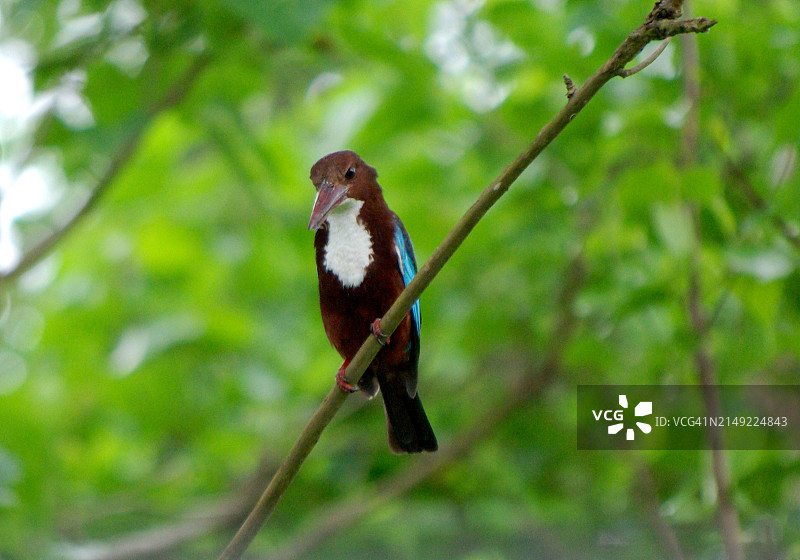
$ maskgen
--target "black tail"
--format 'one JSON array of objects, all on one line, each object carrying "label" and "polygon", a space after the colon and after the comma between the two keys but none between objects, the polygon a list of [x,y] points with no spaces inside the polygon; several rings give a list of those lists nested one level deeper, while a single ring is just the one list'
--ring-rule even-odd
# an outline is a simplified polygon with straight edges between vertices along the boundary
[{"label": "black tail", "polygon": [[379,373],[377,377],[383,397],[387,421],[388,436],[390,449],[395,453],[418,453],[424,451],[436,451],[438,447],[437,441],[422,405],[419,395],[409,396],[405,382],[396,376]]}]

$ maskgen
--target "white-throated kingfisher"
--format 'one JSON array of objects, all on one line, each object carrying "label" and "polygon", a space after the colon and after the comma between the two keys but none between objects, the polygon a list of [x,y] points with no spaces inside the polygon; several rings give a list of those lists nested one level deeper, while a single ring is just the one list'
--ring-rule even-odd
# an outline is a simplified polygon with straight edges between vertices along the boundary
[{"label": "white-throated kingfisher", "polygon": [[340,389],[351,392],[358,390],[344,378],[345,369],[364,341],[371,333],[384,345],[357,384],[371,399],[380,389],[384,401],[390,449],[396,453],[412,453],[437,450],[437,442],[417,392],[418,362],[420,347],[420,311],[418,300],[389,338],[381,332],[379,321],[416,273],[416,262],[411,240],[400,219],[387,205],[377,180],[377,172],[352,151],[339,151],[323,157],[311,169],[310,178],[317,192],[308,228],[314,230],[321,313],[326,335],[344,360],[335,378]]}]

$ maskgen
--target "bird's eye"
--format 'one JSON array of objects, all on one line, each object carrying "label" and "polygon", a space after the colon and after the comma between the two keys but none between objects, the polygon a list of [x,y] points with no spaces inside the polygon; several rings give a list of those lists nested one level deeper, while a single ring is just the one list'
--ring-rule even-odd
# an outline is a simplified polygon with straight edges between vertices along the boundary
[{"label": "bird's eye", "polygon": [[355,174],[356,173],[355,168],[351,167],[346,171],[345,175],[345,179],[349,180],[354,178]]}]

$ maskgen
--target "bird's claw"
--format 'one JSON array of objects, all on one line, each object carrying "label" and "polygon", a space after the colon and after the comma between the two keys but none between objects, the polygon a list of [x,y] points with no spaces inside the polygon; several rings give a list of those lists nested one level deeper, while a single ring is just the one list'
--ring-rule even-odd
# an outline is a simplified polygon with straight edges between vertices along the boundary
[{"label": "bird's claw", "polygon": [[371,331],[378,341],[381,346],[386,346],[390,341],[389,335],[387,335],[381,330],[380,325],[380,318],[376,318],[371,325]]},{"label": "bird's claw", "polygon": [[345,376],[345,370],[349,363],[349,360],[344,362],[337,372],[335,378],[336,384],[339,389],[346,393],[352,393],[358,391],[358,388],[350,383]]}]

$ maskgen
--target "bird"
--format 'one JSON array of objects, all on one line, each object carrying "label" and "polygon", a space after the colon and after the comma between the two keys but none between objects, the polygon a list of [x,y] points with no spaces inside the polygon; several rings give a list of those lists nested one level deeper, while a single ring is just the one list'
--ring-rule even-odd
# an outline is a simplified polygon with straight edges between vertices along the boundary
[{"label": "bird", "polygon": [[[330,342],[344,360],[335,377],[337,387],[346,392],[363,391],[370,399],[380,391],[383,399],[390,450],[397,454],[437,451],[438,444],[417,390],[421,319],[418,299],[389,338],[381,330],[379,321],[416,273],[417,267],[412,241],[401,220],[387,205],[374,168],[367,164],[354,151],[344,150],[325,155],[312,166],[309,176],[317,192],[307,229],[316,231],[314,240],[319,287],[320,308],[324,329]],[[382,347],[355,387],[345,378],[345,369],[366,338],[376,336]]]}]

